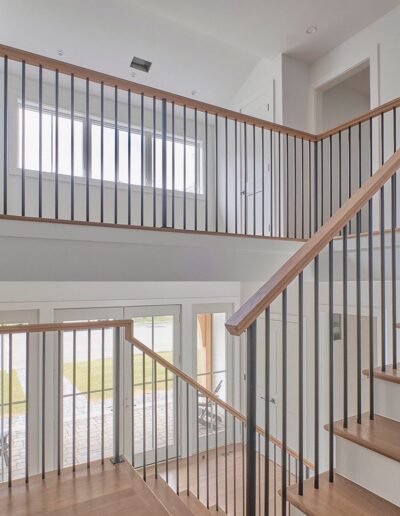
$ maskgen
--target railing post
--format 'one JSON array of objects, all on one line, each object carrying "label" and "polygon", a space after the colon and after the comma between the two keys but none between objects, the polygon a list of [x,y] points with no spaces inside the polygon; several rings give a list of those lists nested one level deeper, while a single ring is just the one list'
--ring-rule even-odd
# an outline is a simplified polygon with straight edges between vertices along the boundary
[{"label": "railing post", "polygon": [[255,516],[256,512],[256,325],[256,321],[248,328],[247,343],[247,373],[246,377],[247,393],[247,439],[246,460],[247,464],[246,477],[246,484],[247,488],[246,497],[246,516]]},{"label": "railing post", "polygon": [[113,394],[113,456],[111,460],[112,464],[117,464],[125,461],[120,454],[120,396],[121,390],[120,367],[121,360],[120,357],[120,329],[118,326],[115,330],[113,348],[113,387],[114,385]]},{"label": "railing post", "polygon": [[162,227],[167,227],[167,103],[166,99],[163,99],[162,104]]}]

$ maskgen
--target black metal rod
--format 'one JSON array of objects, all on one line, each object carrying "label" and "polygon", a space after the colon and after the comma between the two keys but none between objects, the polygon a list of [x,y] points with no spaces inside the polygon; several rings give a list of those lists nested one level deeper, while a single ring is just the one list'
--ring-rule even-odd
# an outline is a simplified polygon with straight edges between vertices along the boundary
[{"label": "black metal rod", "polygon": [[[30,346],[29,339],[30,335],[28,332],[25,337],[26,366],[25,377],[25,441],[25,483],[27,484],[29,481],[29,448],[30,450],[29,442],[30,438],[29,429],[29,401],[30,377],[29,373],[30,365]],[[11,404],[10,409],[11,411]]]},{"label": "black metal rod", "polygon": [[119,463],[123,461],[120,454],[120,413],[121,391],[121,379],[120,370],[121,362],[120,339],[120,328],[116,326],[115,331],[113,355],[113,436],[114,438],[113,463]]},{"label": "black metal rod", "polygon": [[253,126],[253,233],[255,236],[256,232],[256,129],[254,124]]},{"label": "black metal rod", "polygon": [[[206,410],[206,506],[208,510],[210,507],[209,500],[210,502],[210,497],[209,495],[210,491],[209,470],[209,410]],[[206,404],[206,407],[209,407],[209,401],[207,396],[205,400]]]},{"label": "black metal rod", "polygon": [[104,413],[105,389],[104,391],[105,383],[105,330],[106,329],[102,328],[101,333],[101,463],[104,464],[104,436],[105,430],[104,417]]},{"label": "black metal rod", "polygon": [[131,391],[130,395],[131,399],[131,428],[132,432],[131,437],[132,442],[131,455],[131,462],[133,469],[135,466],[135,376],[134,369],[135,365],[134,352],[134,345],[130,345],[130,355],[131,377]]},{"label": "black metal rod", "polygon": [[167,227],[167,103],[166,99],[163,99],[162,104],[162,227]]},{"label": "black metal rod", "polygon": [[299,442],[299,469],[298,492],[301,497],[303,494],[303,481],[304,445],[304,368],[304,333],[303,329],[304,307],[303,272],[300,272],[298,279],[298,299],[299,321],[299,353],[298,376],[298,387],[299,391],[298,396],[299,418],[298,422]]},{"label": "black metal rod", "polygon": [[[386,371],[386,296],[386,287],[385,283],[386,279],[385,250],[385,189],[383,185],[380,190],[380,263],[381,303],[381,357],[382,363],[381,365],[382,371]],[[381,163],[383,166],[384,160],[384,115],[382,112],[381,119]]]},{"label": "black metal rod", "polygon": [[143,479],[146,483],[147,476],[146,465],[147,467],[146,452],[146,438],[147,434],[146,429],[146,369],[145,371],[146,357],[143,351],[142,358],[142,399],[143,433],[143,461],[142,465],[143,469]]},{"label": "black metal rod", "polygon": [[141,179],[140,200],[141,198],[140,207],[141,213],[140,217],[140,221],[141,226],[144,226],[144,193],[145,171],[145,144],[144,121],[144,95],[142,92],[141,97],[141,102],[140,106],[141,116],[140,120],[141,126]]},{"label": "black metal rod", "polygon": [[[62,358],[62,352],[61,331],[57,331],[57,393],[58,397],[57,402],[57,474],[60,475],[61,473],[61,462],[62,424],[62,400],[63,388],[62,381],[63,383]],[[26,335],[29,337],[29,334]],[[27,390],[28,393],[28,387]]]},{"label": "black metal rod", "polygon": [[131,155],[132,151],[131,144],[131,128],[132,122],[131,95],[131,91],[129,88],[128,93],[128,157],[128,187],[127,185],[128,203],[127,209],[128,215],[128,225],[130,225],[132,219],[131,215],[132,193],[131,166]]},{"label": "black metal rod", "polygon": [[347,249],[347,226],[344,226],[342,232],[342,242],[343,250],[342,257],[343,261],[342,265],[343,271],[343,424],[346,429],[348,425],[348,272]]},{"label": "black metal rod", "polygon": [[46,458],[45,454],[46,448],[46,334],[44,331],[42,334],[42,392],[42,400],[41,398],[42,405],[41,438],[41,476],[43,480],[45,478],[46,466]]},{"label": "black metal rod", "polygon": [[74,473],[76,469],[76,330],[73,330],[73,382],[72,389],[73,387],[72,408],[72,418],[73,422],[72,435],[72,469]]},{"label": "black metal rod", "polygon": [[218,116],[219,115],[215,114],[215,231],[218,232],[219,198],[218,200],[219,194],[219,156],[218,133]]},{"label": "black metal rod", "polygon": [[265,141],[264,128],[262,128],[261,137],[261,160],[262,166],[261,170],[262,178],[262,189],[261,193],[262,201],[261,203],[262,207],[262,215],[261,213],[262,219],[261,233],[264,237],[265,235]]},{"label": "black metal rod", "polygon": [[[352,152],[351,154],[352,146],[352,139],[351,128],[349,128],[348,131],[348,198],[350,198],[352,194]],[[349,221],[349,234],[351,234],[351,228],[352,226],[351,221]]]},{"label": "black metal rod", "polygon": [[[374,330],[373,307],[374,300],[373,287],[373,203],[371,198],[368,202],[368,285],[369,307],[369,389],[370,411],[370,419],[374,420],[374,379],[373,375],[374,365]],[[370,147],[369,158],[369,168],[370,178],[373,174],[373,151],[372,128],[372,118],[369,119],[369,143]]]},{"label": "black metal rod", "polygon": [[87,469],[90,469],[90,465],[91,449],[90,450],[91,442],[91,359],[92,361],[91,354],[92,349],[91,342],[91,329],[88,329],[88,369],[87,380],[88,384],[87,393]]},{"label": "black metal rod", "polygon": [[281,134],[279,131],[278,136],[278,189],[278,236],[281,237],[281,181],[281,176],[282,172],[281,165]]},{"label": "black metal rod", "polygon": [[[314,487],[319,489],[319,434],[320,430],[319,415],[320,411],[319,404],[319,387],[320,383],[319,370],[319,255],[314,260],[314,467],[315,465]],[[315,223],[317,223],[317,219],[315,219]]]},{"label": "black metal rod", "polygon": [[187,225],[187,165],[187,109],[185,104],[183,107],[183,147],[184,145],[183,152],[183,229],[186,229]]},{"label": "black metal rod", "polygon": [[55,151],[54,149],[55,155],[55,219],[58,219],[59,215],[59,73],[56,69],[55,76]]},{"label": "black metal rod", "polygon": [[282,294],[282,436],[281,479],[282,501],[282,516],[286,516],[287,506],[287,290],[285,289]]},{"label": "black metal rod", "polygon": [[88,77],[86,80],[86,143],[85,147],[86,167],[86,221],[90,221],[90,152],[89,148],[90,134],[90,92],[89,88],[90,84]]},{"label": "black metal rod", "polygon": [[289,145],[288,134],[286,134],[286,188],[286,237],[289,237],[289,218],[290,214],[289,205],[289,194],[290,196],[289,187]]},{"label": "black metal rod", "polygon": [[295,136],[293,139],[293,159],[294,165],[293,163],[294,171],[294,212],[293,235],[296,239],[297,237],[297,139]]},{"label": "black metal rod", "polygon": [[320,171],[321,175],[320,188],[320,201],[321,209],[320,218],[321,216],[320,223],[321,227],[324,223],[324,183],[325,185],[324,178],[324,140],[321,140],[320,145],[320,154],[321,166]]},{"label": "black metal rod", "polygon": [[235,416],[232,416],[233,428],[233,498],[234,512],[234,516],[236,516],[237,512],[237,471],[236,464],[237,466],[236,453],[236,420]]},{"label": "black metal rod", "polygon": [[[311,147],[311,141],[309,141],[308,144],[308,188],[309,220],[309,229],[308,236],[311,237],[312,233],[312,194],[311,196],[312,188],[312,183],[311,185],[312,177],[312,168]],[[316,170],[314,170],[314,173],[316,173]],[[316,163],[315,165],[314,169],[315,167],[316,169]]]},{"label": "black metal rod", "polygon": [[265,423],[265,445],[264,456],[265,460],[264,487],[264,500],[265,508],[264,515],[269,516],[269,501],[270,491],[269,486],[270,480],[269,471],[270,453],[269,446],[270,424],[270,406],[269,408],[270,400],[270,367],[271,363],[270,354],[271,356],[270,349],[271,345],[270,338],[271,331],[270,322],[270,306],[265,311]]},{"label": "black metal rod", "polygon": [[25,149],[26,127],[26,115],[25,111],[26,103],[26,65],[25,61],[22,61],[22,87],[21,96],[22,118],[22,130],[21,153],[22,158],[21,163],[21,215],[25,216],[26,187],[25,168]]},{"label": "black metal rod", "polygon": [[[75,91],[74,74],[71,74],[70,96],[71,110],[71,133],[70,135],[71,147],[71,198],[70,202],[71,206],[70,208],[71,214],[71,220],[75,220],[75,162],[75,146],[74,148],[75,140],[75,126],[74,122],[75,116]],[[41,153],[43,148],[40,148]]]},{"label": "black metal rod", "polygon": [[175,104],[176,103],[172,102],[171,113],[171,140],[172,150],[171,154],[172,166],[172,223],[172,227],[175,228]]},{"label": "black metal rod", "polygon": [[168,485],[169,475],[169,453],[168,449],[169,443],[169,438],[168,431],[169,433],[168,416],[168,370],[169,369],[165,368],[165,421],[166,443],[166,448],[165,452],[166,460],[166,482]]},{"label": "black metal rod", "polygon": [[228,219],[228,119],[229,118],[225,117],[225,232],[228,233],[228,226],[229,228]]},{"label": "black metal rod", "polygon": [[[227,412],[225,408],[224,415],[224,450],[225,458],[224,456],[225,462],[225,473],[224,477],[225,483],[225,513],[228,514],[228,466],[227,459],[228,455],[227,436]],[[199,494],[198,497],[199,499]]]},{"label": "black metal rod", "polygon": [[[393,369],[397,369],[397,329],[396,325],[397,321],[397,306],[396,283],[397,276],[396,265],[396,236],[397,214],[397,174],[394,174],[391,179],[391,224],[392,222],[391,231],[391,263],[392,283],[391,281],[392,291],[392,359]],[[393,130],[394,152],[395,153],[397,149],[397,135],[396,112],[396,107],[393,110]]]},{"label": "black metal rod", "polygon": [[235,136],[234,134],[235,142],[234,146],[235,160],[235,214],[235,232],[237,235],[238,231],[238,218],[239,214],[238,209],[238,194],[239,196],[238,189],[238,133],[237,126],[238,128],[237,120],[235,120]]},{"label": "black metal rod", "polygon": [[208,114],[206,110],[205,115],[205,170],[205,230],[208,231],[208,198],[209,194],[208,189],[208,162],[209,158],[208,149]]},{"label": "black metal rod", "polygon": [[334,477],[334,434],[333,430],[334,420],[334,367],[333,361],[334,359],[333,340],[333,240],[329,244],[329,361],[329,418],[329,481],[333,483]]},{"label": "black metal rod", "polygon": [[118,88],[119,87],[115,86],[114,91],[114,223],[117,224],[118,222],[118,191],[119,169],[119,139],[118,116]]},{"label": "black metal rod", "polygon": [[153,422],[154,428],[154,444],[155,466],[155,478],[159,477],[158,476],[158,414],[157,416],[158,408],[157,385],[157,362],[153,360],[153,387],[152,385],[153,391],[153,410],[154,418]]},{"label": "black metal rod", "polygon": [[190,384],[186,383],[186,493],[188,497],[190,493],[189,485],[190,487],[190,446],[189,431],[190,433],[189,426],[189,385]]},{"label": "black metal rod", "polygon": [[274,204],[275,195],[274,190],[274,175],[273,164],[274,166],[273,155],[274,150],[273,143],[273,133],[271,128],[270,130],[270,232],[270,236],[273,236],[273,228]]},{"label": "black metal rod", "polygon": [[153,181],[153,227],[157,227],[157,172],[156,159],[157,127],[157,121],[156,102],[156,98],[154,95],[153,100],[153,134],[152,155],[152,159]]},{"label": "black metal rod", "polygon": [[39,196],[38,205],[39,218],[41,218],[43,213],[43,147],[42,149],[43,144],[42,139],[43,141],[43,68],[41,64],[39,67],[39,150],[38,148],[39,156]]},{"label": "black metal rod", "polygon": [[[9,362],[8,366],[9,370],[9,381],[8,385],[9,393],[8,391],[9,404],[8,437],[9,441],[8,458],[8,487],[12,486],[13,448],[13,425],[12,427],[13,419],[12,415],[13,401],[13,335],[9,333]],[[4,426],[2,429],[2,434],[4,434]],[[44,416],[42,410],[42,422]],[[42,445],[43,447],[43,440]]]},{"label": "black metal rod", "polygon": [[6,55],[4,58],[4,73],[3,96],[3,139],[3,213],[6,214],[8,213],[8,58]]},{"label": "black metal rod", "polygon": [[179,418],[179,377],[175,375],[175,408],[176,412],[175,425],[175,433],[176,455],[176,492],[179,497],[179,427],[180,423]]},{"label": "black metal rod", "polygon": [[305,192],[304,183],[304,140],[302,137],[301,144],[301,196],[300,194],[301,202],[301,207],[302,211],[301,218],[301,238],[304,239],[305,233],[305,199],[304,190]]},{"label": "black metal rod", "polygon": [[194,126],[195,138],[195,176],[194,181],[195,185],[194,212],[194,228],[197,232],[198,226],[198,193],[199,179],[198,146],[198,117],[197,108],[195,108],[194,113],[194,122],[195,128]]},{"label": "black metal rod", "polygon": [[247,488],[246,495],[246,516],[255,516],[256,512],[256,420],[256,378],[257,358],[256,354],[257,348],[257,324],[255,320],[249,328],[247,339],[247,365],[246,384],[247,398],[246,457],[247,468],[246,475],[246,484]]},{"label": "black metal rod", "polygon": [[196,477],[197,487],[197,498],[200,499],[200,464],[199,460],[200,456],[199,453],[200,449],[199,440],[200,442],[199,427],[199,421],[198,417],[199,411],[199,393],[196,389],[196,453],[196,461],[197,473]]},{"label": "black metal rod", "polygon": [[[357,348],[357,423],[361,425],[362,405],[362,366],[361,357],[362,351],[361,344],[361,235],[361,211],[359,211],[356,216],[356,306]],[[362,145],[361,122],[358,125],[358,188],[361,188],[362,178]]]},{"label": "black metal rod", "polygon": [[215,404],[215,479],[216,483],[215,487],[216,491],[216,507],[219,508],[219,503],[218,499],[219,495],[219,466],[218,445],[218,406],[216,402]]}]

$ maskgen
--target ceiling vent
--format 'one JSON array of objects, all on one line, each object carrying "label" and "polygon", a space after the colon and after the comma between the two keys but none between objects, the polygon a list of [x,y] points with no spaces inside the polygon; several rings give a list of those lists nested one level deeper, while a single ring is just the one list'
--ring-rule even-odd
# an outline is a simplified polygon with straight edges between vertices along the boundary
[{"label": "ceiling vent", "polygon": [[135,69],[148,73],[149,72],[152,65],[152,63],[151,62],[141,58],[137,57],[133,57],[132,61],[130,66]]}]

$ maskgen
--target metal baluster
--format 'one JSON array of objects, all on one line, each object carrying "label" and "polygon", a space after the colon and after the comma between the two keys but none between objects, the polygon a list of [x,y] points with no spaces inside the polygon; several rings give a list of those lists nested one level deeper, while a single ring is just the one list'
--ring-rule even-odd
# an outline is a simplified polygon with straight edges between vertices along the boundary
[{"label": "metal baluster", "polygon": [[[386,296],[385,275],[386,277],[385,256],[385,191],[383,186],[380,190],[380,244],[381,286],[381,344],[382,348],[381,353],[382,366],[381,367],[383,372],[386,371]],[[384,160],[384,115],[382,112],[381,117],[381,163],[383,166]]]},{"label": "metal baluster", "polygon": [[216,402],[215,405],[215,448],[216,470],[216,508],[219,509],[219,504],[218,500],[219,488],[218,461],[218,406]]},{"label": "metal baluster", "polygon": [[205,400],[206,404],[206,478],[206,506],[208,510],[210,508],[209,501],[209,413],[208,406],[209,401],[207,396]]},{"label": "metal baluster", "polygon": [[246,437],[247,470],[246,515],[255,515],[256,509],[256,369],[257,329],[257,323],[255,320],[249,328],[247,336],[246,357],[247,364],[246,379],[247,433]]},{"label": "metal baluster", "polygon": [[172,111],[171,115],[172,119],[171,124],[171,128],[172,150],[171,154],[172,164],[172,227],[175,228],[175,104],[176,103],[172,102]]},{"label": "metal baluster", "polygon": [[154,368],[153,391],[153,399],[154,407],[153,411],[154,415],[154,435],[155,457],[155,478],[159,477],[158,476],[158,425],[157,408],[158,404],[157,393],[157,363],[154,359]]},{"label": "metal baluster", "polygon": [[348,273],[347,250],[347,225],[343,227],[342,234],[343,258],[343,423],[345,429],[348,425]]},{"label": "metal baluster", "polygon": [[134,369],[135,365],[134,352],[134,347],[133,343],[130,347],[130,354],[131,376],[131,415],[132,433],[131,437],[132,441],[131,456],[131,464],[134,469],[135,463],[135,376]]},{"label": "metal baluster", "polygon": [[[397,369],[397,329],[396,325],[397,321],[397,306],[396,283],[396,240],[397,206],[397,174],[395,173],[391,179],[391,220],[392,224],[391,233],[391,246],[392,254],[391,259],[392,271],[392,350],[392,359],[393,369]],[[397,142],[396,107],[393,110],[393,128],[394,152],[396,152],[397,148]]]},{"label": "metal baluster", "polygon": [[38,210],[39,214],[39,218],[41,218],[43,214],[42,203],[43,205],[43,150],[42,146],[43,132],[43,68],[41,64],[39,67],[39,147],[38,151],[39,155],[39,205]]},{"label": "metal baluster", "polygon": [[187,109],[185,104],[183,107],[183,146],[184,144],[183,153],[183,210],[183,229],[186,229],[186,212],[187,198],[186,194],[187,182],[187,140],[186,142],[187,136],[187,115],[186,111]]},{"label": "metal baluster", "polygon": [[298,278],[299,283],[298,286],[298,298],[299,320],[299,362],[298,366],[299,368],[298,372],[299,378],[299,396],[298,400],[299,408],[299,422],[298,420],[299,428],[299,481],[298,492],[301,497],[303,494],[303,472],[304,450],[304,438],[303,434],[304,430],[304,334],[303,330],[304,308],[303,276],[303,272],[302,271]]},{"label": "metal baluster", "polygon": [[[356,309],[357,313],[356,317],[357,337],[357,420],[358,424],[361,424],[362,407],[362,372],[361,355],[362,351],[361,344],[361,240],[360,236],[361,230],[361,209],[356,216],[356,303],[357,307]],[[358,125],[358,188],[361,188],[362,176],[361,178],[362,168],[361,158],[362,154],[361,143],[361,122]]]},{"label": "metal baluster", "polygon": [[101,339],[101,460],[102,466],[104,463],[104,432],[105,428],[104,421],[104,413],[105,391],[104,393],[105,385],[105,330],[103,327],[101,331],[102,332]]},{"label": "metal baluster", "polygon": [[[348,198],[350,198],[352,193],[352,171],[351,152],[352,139],[351,134],[351,126],[348,130]],[[349,224],[349,234],[351,234],[352,221],[350,219]]]},{"label": "metal baluster", "polygon": [[329,192],[330,196],[329,201],[329,211],[330,217],[332,217],[333,211],[333,184],[332,157],[332,135],[330,135],[329,140]]},{"label": "metal baluster", "polygon": [[76,469],[76,330],[73,330],[73,404],[72,417],[73,421],[72,438],[72,469],[74,473]]},{"label": "metal baluster", "polygon": [[241,426],[242,442],[242,494],[242,514],[245,515],[246,513],[246,494],[245,473],[246,466],[245,462],[246,460],[245,453],[245,424],[243,421]]},{"label": "metal baluster", "polygon": [[237,121],[235,118],[235,146],[234,150],[235,156],[235,234],[239,233],[238,232],[238,151],[237,138],[238,134],[237,129]]},{"label": "metal baluster", "polygon": [[286,144],[286,235],[285,235],[288,239],[289,235],[289,149],[288,134],[286,134],[286,140],[285,138]]},{"label": "metal baluster", "polygon": [[301,223],[302,225],[301,236],[303,240],[304,238],[305,233],[304,229],[305,223],[304,225],[305,213],[305,205],[304,184],[304,138],[302,138],[301,141],[301,202],[302,210]]},{"label": "metal baluster", "polygon": [[[374,378],[373,374],[374,366],[374,329],[373,308],[374,304],[373,283],[373,203],[371,197],[368,202],[368,276],[369,316],[369,388],[370,410],[370,419],[374,420]],[[373,174],[373,154],[372,131],[372,118],[369,119],[369,139],[370,151],[369,156],[370,178]]]},{"label": "metal baluster", "polygon": [[30,377],[29,373],[30,365],[30,336],[28,332],[25,337],[26,362],[25,381],[25,408],[26,406],[25,415],[25,483],[27,484],[29,481],[29,401]]},{"label": "metal baluster", "polygon": [[89,77],[86,80],[86,140],[85,144],[86,170],[86,221],[90,221],[90,189],[89,191],[90,185],[90,155],[89,150],[90,128],[90,120],[89,101],[90,97],[89,86]]},{"label": "metal baluster", "polygon": [[143,351],[142,356],[142,405],[143,405],[142,409],[143,413],[142,412],[143,420],[143,465],[142,463],[143,471],[143,479],[146,483],[146,382],[145,359],[145,354]]},{"label": "metal baluster", "polygon": [[197,497],[199,500],[200,496],[200,473],[199,454],[199,438],[200,440],[199,431],[199,422],[198,418],[199,410],[199,393],[196,389],[196,430],[197,452]]},{"label": "metal baluster", "polygon": [[194,212],[194,228],[197,232],[198,226],[198,134],[197,107],[194,111],[195,137],[195,189]]},{"label": "metal baluster", "polygon": [[[71,99],[70,98],[71,106],[71,132],[70,136],[71,146],[71,204],[71,220],[75,220],[75,167],[74,158],[75,150],[74,146],[75,136],[74,134],[75,130],[75,95],[74,88],[75,90],[74,79],[74,74],[71,74],[71,87],[70,85],[71,93],[70,91]],[[42,152],[42,147],[40,147],[40,151]]]},{"label": "metal baluster", "polygon": [[[312,206],[311,187],[312,174],[311,170],[312,168],[311,157],[311,141],[309,141],[308,144],[308,180],[309,210],[309,237],[311,237],[312,233]],[[316,172],[315,169],[314,172]]]},{"label": "metal baluster", "polygon": [[[13,384],[13,335],[9,333],[9,386],[8,384],[9,391],[8,395],[9,401],[8,405],[9,413],[8,430],[9,434],[8,437],[9,441],[8,460],[8,487],[11,487],[12,483],[13,453],[13,428],[12,424],[13,400],[13,394],[12,390]],[[42,442],[42,448],[43,446],[43,440]],[[2,385],[4,386],[4,382]],[[43,418],[43,411],[42,416]]]},{"label": "metal baluster", "polygon": [[175,375],[175,401],[176,413],[175,424],[176,422],[175,431],[176,453],[176,492],[179,497],[179,377]]},{"label": "metal baluster", "polygon": [[215,178],[216,176],[215,183],[215,187],[216,185],[215,192],[215,231],[218,232],[218,209],[219,201],[218,203],[219,187],[219,171],[218,154],[219,150],[218,141],[218,116],[219,115],[215,114]]},{"label": "metal baluster", "polygon": [[205,113],[205,230],[208,231],[208,114],[206,110]]},{"label": "metal baluster", "polygon": [[[5,372],[6,364],[5,366],[4,348],[5,350],[4,341],[4,336],[2,333],[0,336],[1,352],[0,355],[1,364],[0,371],[0,378],[2,387],[0,391],[1,395],[1,409],[0,413],[1,419],[1,427],[0,429],[2,442],[3,441],[5,432],[4,407],[5,409],[5,387],[4,389],[5,381]],[[1,480],[4,481],[4,461],[1,461]]]},{"label": "metal baluster", "polygon": [[277,491],[277,480],[276,461],[276,446],[275,442],[273,446],[274,452],[274,515],[276,515],[277,509],[277,497],[276,499]]},{"label": "metal baluster", "polygon": [[225,408],[224,415],[225,415],[224,422],[224,439],[225,461],[225,513],[228,514],[228,485],[227,476],[228,472],[227,461],[228,452],[227,443],[227,412]]},{"label": "metal baluster", "polygon": [[3,170],[4,168],[3,177],[3,213],[6,215],[8,212],[8,58],[6,55],[4,58],[4,73],[3,96],[3,162]]},{"label": "metal baluster", "polygon": [[21,97],[22,119],[22,130],[21,153],[21,215],[25,217],[25,191],[26,187],[25,180],[25,149],[26,127],[26,116],[25,112],[26,100],[26,64],[24,60],[22,62],[22,86]]},{"label": "metal baluster", "polygon": [[132,126],[131,117],[131,91],[129,88],[128,93],[128,165],[127,163],[128,169],[128,186],[127,190],[128,196],[128,225],[131,225],[131,202],[132,192],[131,169],[131,124]]},{"label": "metal baluster", "polygon": [[56,69],[55,76],[55,219],[58,219],[59,215],[59,73]]},{"label": "metal baluster", "polygon": [[294,153],[293,157],[294,163],[294,237],[297,238],[297,140],[296,136],[293,138],[294,142],[293,146],[294,148],[293,153]]},{"label": "metal baluster", "polygon": [[236,516],[237,508],[237,481],[236,460],[236,420],[235,416],[232,416],[233,428],[233,496],[234,512],[234,516]]},{"label": "metal baluster", "polygon": [[320,184],[321,190],[320,194],[321,198],[320,202],[321,204],[321,227],[324,223],[324,142],[325,141],[321,140],[320,152],[321,164],[321,180]]},{"label": "metal baluster", "polygon": [[255,129],[255,125],[253,125],[253,234],[256,235],[256,146]]},{"label": "metal baluster", "polygon": [[[314,487],[319,489],[319,430],[320,432],[319,423],[319,344],[319,256],[316,256],[314,260],[314,460],[315,468]],[[315,224],[317,224],[317,219],[315,219]]]},{"label": "metal baluster", "polygon": [[228,233],[228,119],[229,118],[225,117],[225,232]]},{"label": "metal baluster", "polygon": [[264,132],[264,128],[263,126],[261,135],[262,143],[261,155],[262,163],[262,224],[261,233],[264,237],[265,235],[265,160],[265,149]]},{"label": "metal baluster", "polygon": [[41,436],[41,476],[43,480],[45,477],[46,465],[45,461],[46,441],[46,426],[45,422],[46,410],[46,334],[44,331],[42,334],[42,400],[41,398],[42,406]]},{"label": "metal baluster", "polygon": [[273,166],[273,136],[272,129],[270,129],[270,236],[273,236],[273,201],[275,197],[274,190],[274,184],[273,177],[274,179]]},{"label": "metal baluster", "polygon": [[145,94],[141,93],[141,106],[140,104],[141,118],[140,122],[141,124],[141,187],[140,192],[141,204],[140,202],[141,210],[141,214],[140,218],[141,222],[140,221],[141,226],[144,226],[144,193],[145,171],[145,145],[144,122],[144,95]]},{"label": "metal baluster", "polygon": [[281,172],[282,174],[281,165],[281,134],[279,131],[278,136],[278,161],[279,159],[278,168],[278,227],[279,231],[278,232],[278,236],[281,237]]},{"label": "metal baluster", "polygon": [[286,463],[287,457],[287,290],[285,289],[282,294],[282,459],[281,457],[282,478],[281,482],[282,486],[282,516],[286,516],[287,502],[287,478],[286,473],[287,467]]},{"label": "metal baluster", "polygon": [[189,431],[189,385],[190,384],[186,383],[186,485],[187,483],[186,488],[187,496],[189,496],[189,487],[190,479],[189,475],[190,471],[190,466],[189,462],[190,454]]},{"label": "metal baluster", "polygon": [[157,129],[156,124],[157,123],[156,116],[156,98],[154,95],[153,100],[153,134],[152,157],[153,181],[153,227],[157,227],[157,211],[156,207],[157,201],[157,177],[156,154]]},{"label": "metal baluster", "polygon": [[165,369],[165,421],[166,443],[166,482],[168,485],[169,477],[169,465],[168,448],[169,442],[168,444],[169,439],[168,432],[169,432],[168,427],[168,371],[166,367]]},{"label": "metal baluster", "polygon": [[[260,434],[258,434],[257,437],[257,443],[258,451],[257,455],[258,463],[258,487],[257,485],[258,491],[258,514],[261,515],[261,461],[260,440]],[[228,512],[227,510],[226,513]]]},{"label": "metal baluster", "polygon": [[91,427],[90,423],[91,423],[90,417],[91,389],[91,329],[88,329],[88,383],[87,406],[87,469],[91,468],[90,467],[90,447]]},{"label": "metal baluster", "polygon": [[334,478],[334,474],[333,470],[334,466],[334,435],[333,431],[334,419],[334,389],[333,362],[334,358],[333,343],[333,244],[332,240],[329,244],[329,481],[333,482]]},{"label": "metal baluster", "polygon": [[100,101],[101,105],[100,110],[101,111],[100,118],[100,219],[103,224],[104,220],[104,82],[101,82],[101,86]]},{"label": "metal baluster", "polygon": [[[60,475],[61,473],[61,448],[62,438],[61,434],[62,430],[62,401],[63,389],[62,354],[61,331],[58,331],[57,334],[57,391],[58,398],[57,401],[57,474]],[[25,391],[28,392],[28,386]]]},{"label": "metal baluster", "polygon": [[269,469],[270,453],[269,446],[270,424],[270,409],[269,405],[270,395],[270,346],[271,345],[270,338],[271,327],[270,322],[270,306],[265,311],[265,448],[264,453],[265,463],[264,486],[265,511],[264,512],[265,516],[269,516],[269,483],[270,479],[269,474]]}]

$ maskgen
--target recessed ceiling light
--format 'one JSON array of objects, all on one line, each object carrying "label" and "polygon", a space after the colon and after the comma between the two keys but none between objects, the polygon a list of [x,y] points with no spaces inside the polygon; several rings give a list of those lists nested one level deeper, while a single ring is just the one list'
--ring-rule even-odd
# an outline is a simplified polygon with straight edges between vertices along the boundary
[{"label": "recessed ceiling light", "polygon": [[152,63],[142,58],[136,57],[135,55],[132,60],[130,66],[140,71],[146,72],[147,73],[149,72],[152,65]]},{"label": "recessed ceiling light", "polygon": [[64,51],[62,49],[58,49],[57,51],[57,55],[61,57],[62,56],[64,55]]},{"label": "recessed ceiling light", "polygon": [[306,33],[310,35],[313,34],[315,34],[318,30],[319,29],[315,26],[310,26],[306,29]]}]

